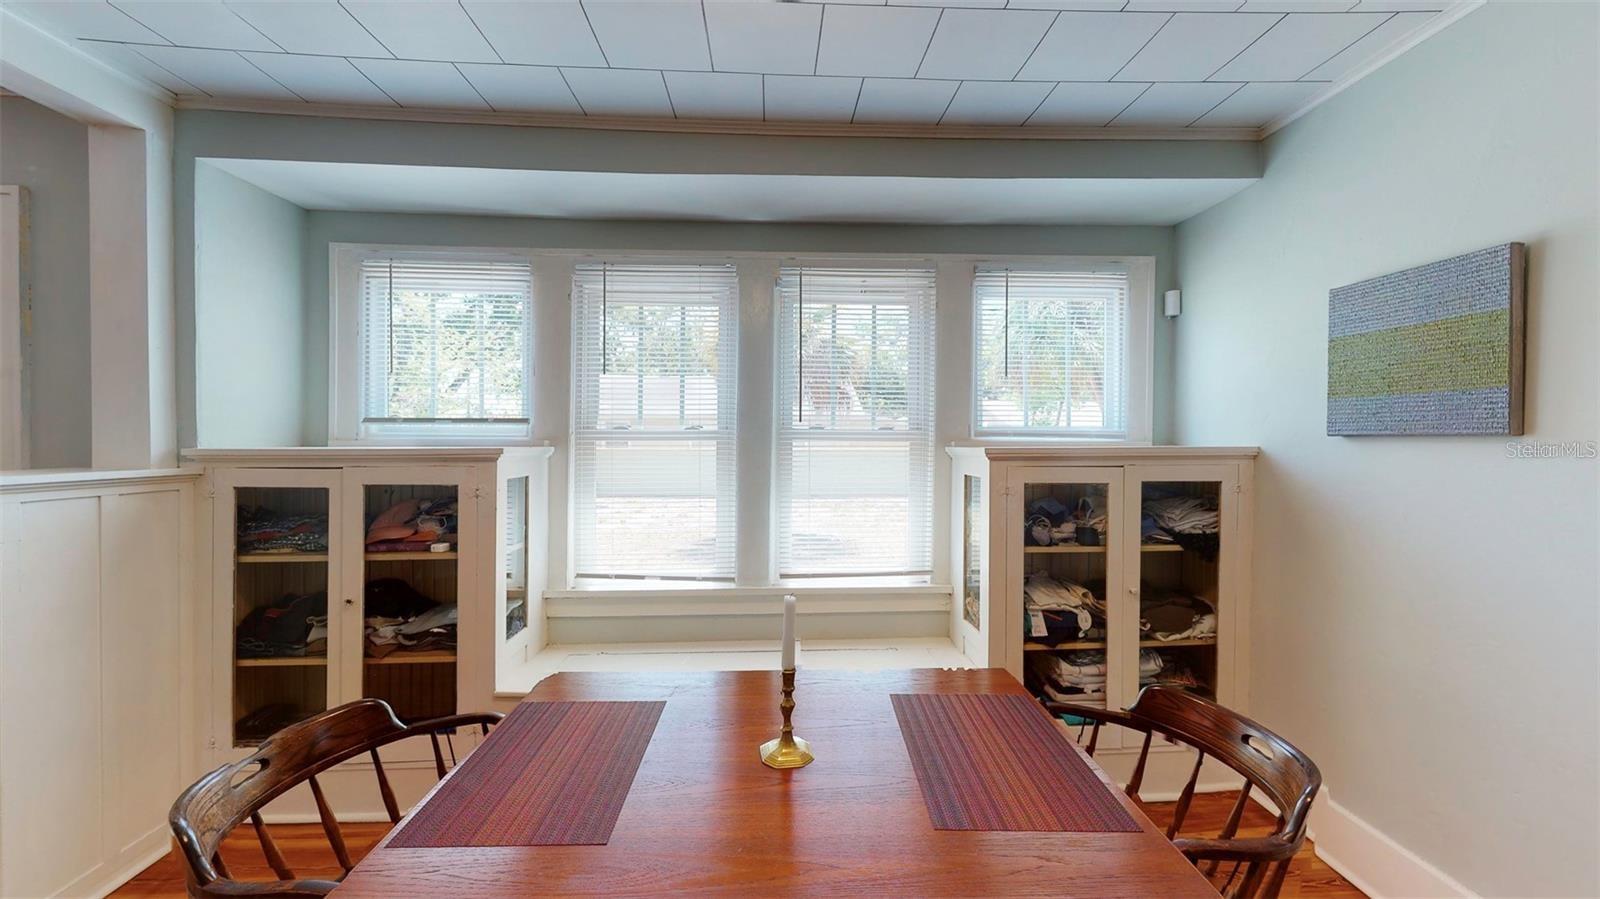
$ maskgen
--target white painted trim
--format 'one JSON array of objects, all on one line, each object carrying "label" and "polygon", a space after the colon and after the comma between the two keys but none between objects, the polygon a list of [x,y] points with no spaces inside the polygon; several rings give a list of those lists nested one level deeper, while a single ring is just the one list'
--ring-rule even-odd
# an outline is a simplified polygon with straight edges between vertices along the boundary
[{"label": "white painted trim", "polygon": [[96,488],[142,486],[156,484],[191,482],[200,478],[201,472],[193,468],[175,468],[171,469],[96,470],[84,469],[60,470],[41,470],[0,472],[0,494],[14,494],[44,492],[57,492],[79,488]]},{"label": "white painted trim", "polygon": [[1296,109],[1269,122],[1259,130],[1259,138],[1263,139],[1280,130],[1444,29],[1485,5],[1488,0],[1461,0],[1460,4],[1446,8],[1421,27],[1317,93]]},{"label": "white painted trim", "polygon": [[183,459],[205,465],[215,465],[339,467],[348,465],[383,464],[405,461],[433,462],[446,464],[493,461],[505,456],[549,457],[555,451],[553,447],[461,446],[434,447],[422,446],[335,447],[220,448],[195,448],[183,450]]},{"label": "white painted trim", "polygon": [[0,185],[0,469],[21,469],[29,467],[29,405],[27,397],[28,372],[24,362],[28,338],[31,303],[29,276],[28,190],[18,185]]},{"label": "white painted trim", "polygon": [[562,591],[545,593],[545,618],[577,618],[736,616],[776,617],[781,613],[778,598],[791,592],[799,597],[799,615],[945,612],[951,607],[951,587],[883,588],[800,588],[779,586],[667,592],[630,591],[608,592]]},{"label": "white painted trim", "polygon": [[1325,784],[1312,806],[1309,829],[1316,855],[1370,897],[1477,897],[1475,892],[1335,801]]},{"label": "white painted trim", "polygon": [[[106,863],[96,866],[58,892],[56,896],[75,897],[105,897],[165,856],[171,849],[171,835],[164,823],[143,835],[117,856],[124,861],[108,872],[104,871]],[[117,864],[114,859],[110,864]]]},{"label": "white painted trim", "polygon": [[1042,140],[1176,140],[1253,141],[1261,136],[1255,128],[1123,128],[1035,126],[1021,127],[928,125],[854,124],[590,116],[382,107],[182,96],[174,103],[178,109],[415,122],[557,128],[688,133],[744,134],[787,137],[823,137]]}]

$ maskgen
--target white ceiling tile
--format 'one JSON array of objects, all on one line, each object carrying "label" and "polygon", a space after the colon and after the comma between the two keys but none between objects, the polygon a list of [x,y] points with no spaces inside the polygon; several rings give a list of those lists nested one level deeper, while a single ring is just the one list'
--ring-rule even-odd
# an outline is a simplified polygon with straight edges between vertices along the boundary
[{"label": "white ceiling tile", "polygon": [[940,123],[946,125],[983,125],[1016,126],[1027,120],[1055,85],[1042,82],[1005,82],[969,81],[962,83]]},{"label": "white ceiling tile", "polygon": [[1153,85],[1112,121],[1112,125],[1130,127],[1183,127],[1205,114],[1239,88],[1238,84],[1212,83],[1159,83]]},{"label": "white ceiling tile", "polygon": [[661,118],[673,118],[671,103],[660,70],[562,68],[562,72],[585,113],[602,116],[639,116]]},{"label": "white ceiling tile", "polygon": [[829,5],[822,21],[822,35],[816,70],[819,75],[855,75],[889,77],[910,77],[916,74],[940,17],[939,10],[926,8],[884,7]]},{"label": "white ceiling tile", "polygon": [[907,123],[936,124],[942,116],[961,82],[925,79],[869,78],[864,80],[853,121],[859,123]]},{"label": "white ceiling tile", "polygon": [[1006,7],[1012,9],[1039,9],[1089,11],[1118,11],[1123,9],[1128,0],[1010,0]]},{"label": "white ceiling tile", "polygon": [[606,62],[595,39],[581,5],[575,0],[545,0],[535,3],[514,3],[503,0],[465,0],[463,7],[482,31],[484,36],[506,62],[549,65],[605,66]]},{"label": "white ceiling tile", "polygon": [[579,115],[582,111],[559,70],[553,67],[462,63],[455,66],[490,106],[499,111]]},{"label": "white ceiling tile", "polygon": [[485,40],[475,24],[459,3],[447,3],[434,0],[343,0],[343,7],[398,58],[463,62],[499,62],[500,58]]},{"label": "white ceiling tile", "polygon": [[1014,77],[1047,31],[1055,17],[1053,12],[1029,10],[985,10],[947,9],[943,13],[919,72],[918,77],[965,79],[1010,79]]},{"label": "white ceiling tile", "polygon": [[1381,53],[1437,15],[1431,12],[1403,12],[1396,14],[1337,55],[1304,76],[1305,80],[1324,81],[1337,80]]},{"label": "white ceiling tile", "polygon": [[705,21],[714,69],[726,72],[763,72],[773,74],[812,74],[816,63],[819,27],[825,7],[786,3],[753,3],[746,0],[707,0],[704,6]]},{"label": "white ceiling tile", "polygon": [[1253,83],[1244,86],[1193,124],[1198,127],[1260,127],[1298,108],[1320,91],[1328,89],[1325,85],[1317,83]]},{"label": "white ceiling tile", "polygon": [[217,0],[198,2],[192,0],[117,0],[116,7],[175,44],[217,49],[276,51],[280,48]]},{"label": "white ceiling tile", "polygon": [[387,57],[392,56],[362,25],[334,0],[297,0],[293,2],[277,2],[273,0],[230,0],[227,6],[285,50],[293,53],[371,57]]},{"label": "white ceiling tile", "polygon": [[7,0],[5,8],[34,23],[44,30],[59,37],[142,43],[168,43],[159,34],[102,0]]},{"label": "white ceiling tile", "polygon": [[1030,126],[1104,126],[1130,105],[1149,85],[1121,82],[1075,82],[1057,84],[1044,102],[1026,123]]},{"label": "white ceiling tile", "polygon": [[1007,7],[1006,0],[895,0],[896,3],[911,6],[919,6],[945,8],[981,8],[998,9]]},{"label": "white ceiling tile", "polygon": [[805,121],[850,122],[862,88],[862,79],[851,77],[797,76],[773,75],[764,77],[765,111],[767,121]]},{"label": "white ceiling tile", "polygon": [[152,62],[138,53],[130,45],[95,41],[78,41],[79,48],[120,70],[140,77],[178,95],[205,96],[205,92]]},{"label": "white ceiling tile", "polygon": [[321,103],[394,106],[395,102],[376,86],[347,59],[336,57],[244,52],[244,56],[253,64],[307,101]]},{"label": "white ceiling tile", "polygon": [[1361,12],[1417,12],[1422,11],[1437,12],[1458,4],[1462,0],[1360,0],[1352,11]]},{"label": "white ceiling tile", "polygon": [[711,68],[701,4],[687,0],[591,0],[584,8],[610,66],[649,69],[707,70]]},{"label": "white ceiling tile", "polygon": [[165,46],[140,46],[135,49],[151,61],[211,95],[233,98],[287,100],[298,100],[297,96],[234,51]]},{"label": "white ceiling tile", "polygon": [[680,118],[761,120],[763,116],[762,76],[757,74],[740,74],[716,72],[664,72],[673,111]]},{"label": "white ceiling tile", "polygon": [[1161,29],[1171,15],[1162,13],[1111,13],[1066,11],[1061,13],[1017,77],[1025,80],[1102,81],[1112,78]]},{"label": "white ceiling tile", "polygon": [[1121,72],[1115,76],[1117,80],[1146,81],[1197,81],[1205,79],[1243,50],[1275,24],[1282,16],[1270,14],[1181,13],[1174,16]]},{"label": "white ceiling tile", "polygon": [[1387,19],[1387,14],[1370,13],[1366,14],[1290,14],[1213,75],[1212,80],[1237,81],[1290,81],[1298,79],[1336,55]]},{"label": "white ceiling tile", "polygon": [[482,110],[488,108],[486,103],[453,65],[445,62],[384,59],[353,59],[353,63],[386,93],[403,107]]},{"label": "white ceiling tile", "polygon": [[1326,13],[1349,11],[1356,4],[1357,0],[1247,0],[1238,12],[1277,13],[1313,12]]},{"label": "white ceiling tile", "polygon": [[1235,11],[1243,4],[1244,0],[1129,0],[1126,11],[1189,12],[1228,12]]},{"label": "white ceiling tile", "polygon": [[863,5],[868,6],[883,6],[887,4],[889,0],[799,0],[799,2],[810,4],[846,5],[857,6]]}]

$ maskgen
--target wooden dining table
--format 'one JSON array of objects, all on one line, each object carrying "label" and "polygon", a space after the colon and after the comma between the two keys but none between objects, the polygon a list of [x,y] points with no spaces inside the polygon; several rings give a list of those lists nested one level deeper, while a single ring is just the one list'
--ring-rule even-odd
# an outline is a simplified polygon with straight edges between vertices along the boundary
[{"label": "wooden dining table", "polygon": [[[1214,889],[1090,758],[1083,757],[1139,826],[1133,833],[934,830],[890,697],[897,693],[1026,693],[1004,670],[813,671],[801,668],[795,690],[794,732],[809,741],[817,759],[806,768],[774,771],[759,762],[758,746],[779,732],[779,673],[770,671],[679,673],[559,673],[540,683],[524,701],[661,700],[666,701],[607,844],[416,848],[391,847],[404,822],[353,869],[337,892],[339,896],[764,895],[1059,896],[1216,897]],[[413,816],[451,783],[448,776],[412,812]],[[1063,734],[1060,752],[1081,753]]]}]

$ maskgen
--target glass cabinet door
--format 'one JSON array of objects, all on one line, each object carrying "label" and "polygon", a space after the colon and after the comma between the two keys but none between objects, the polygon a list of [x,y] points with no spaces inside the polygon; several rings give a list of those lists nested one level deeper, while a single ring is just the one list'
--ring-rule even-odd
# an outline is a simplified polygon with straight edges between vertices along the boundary
[{"label": "glass cabinet door", "polygon": [[228,632],[220,637],[231,653],[231,704],[226,712],[233,747],[253,747],[275,731],[327,709],[336,686],[330,680],[330,641],[329,588],[336,583],[336,562],[330,552],[330,516],[336,515],[334,479],[322,472],[237,472],[218,487],[216,509],[220,531],[233,534],[224,596],[231,596],[231,615],[218,622]]},{"label": "glass cabinet door", "polygon": [[1121,473],[1115,469],[1038,469],[1020,471],[1008,485],[1008,514],[1013,517],[1014,561],[1007,569],[1020,575],[1007,583],[1008,603],[1022,631],[1022,641],[1007,641],[1021,647],[1021,676],[1025,686],[1039,698],[1102,708],[1123,702],[1119,672],[1125,665],[1125,647],[1114,637],[1121,626],[1122,532]]},{"label": "glass cabinet door", "polygon": [[1225,540],[1233,531],[1226,523],[1233,512],[1237,470],[1226,466],[1153,467],[1137,466],[1129,469],[1130,517],[1135,503],[1140,520],[1136,594],[1138,599],[1139,644],[1141,652],[1140,686],[1157,683],[1181,687],[1210,699],[1226,701],[1217,688],[1228,681],[1224,655],[1223,624],[1231,620],[1229,555],[1233,549]]},{"label": "glass cabinet door", "polygon": [[456,713],[458,689],[458,638],[465,558],[473,551],[464,543],[471,538],[471,509],[463,509],[463,499],[471,500],[465,476],[453,469],[418,469],[398,472],[392,469],[351,470],[346,473],[346,503],[354,505],[361,564],[346,592],[359,614],[345,613],[352,633],[345,670],[359,689],[346,698],[367,697],[385,700],[406,724]]}]

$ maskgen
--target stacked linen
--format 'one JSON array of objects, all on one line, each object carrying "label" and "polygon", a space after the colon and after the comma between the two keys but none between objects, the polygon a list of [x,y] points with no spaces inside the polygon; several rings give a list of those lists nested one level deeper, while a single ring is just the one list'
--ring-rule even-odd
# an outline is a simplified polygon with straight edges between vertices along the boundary
[{"label": "stacked linen", "polygon": [[1201,597],[1173,590],[1165,590],[1146,583],[1141,585],[1140,626],[1142,637],[1167,642],[1179,640],[1215,637],[1217,632],[1217,619],[1214,607]]},{"label": "stacked linen", "polygon": [[383,658],[396,653],[412,653],[433,650],[454,650],[457,644],[458,606],[454,603],[439,603],[417,591],[404,581],[396,578],[382,578],[368,582],[365,591],[365,655],[372,658]]},{"label": "stacked linen", "polygon": [[426,551],[435,543],[455,544],[457,537],[457,502],[453,499],[428,500],[408,499],[395,503],[378,515],[369,523],[366,538],[366,550],[370,552],[393,552]]},{"label": "stacked linen", "polygon": [[1058,580],[1046,572],[1036,571],[1028,574],[1024,587],[1025,632],[1030,638],[1049,645],[1084,639],[1105,639],[1106,600],[1086,587],[1068,580]]},{"label": "stacked linen", "polygon": [[242,554],[283,553],[321,553],[327,551],[328,515],[299,515],[280,513],[265,507],[240,507],[237,512],[236,527],[237,551]]},{"label": "stacked linen", "polygon": [[[1104,695],[1108,669],[1104,651],[1086,650],[1054,654],[1038,653],[1030,657],[1030,666],[1042,685],[1046,695],[1059,701],[1076,701],[1084,695]],[[1139,661],[1140,684],[1148,682],[1159,674],[1164,664],[1161,655],[1151,650],[1141,650]]]},{"label": "stacked linen", "polygon": [[[1216,498],[1208,496],[1173,496],[1148,500],[1144,503],[1143,510],[1161,532],[1169,536],[1170,540],[1209,559],[1215,559],[1218,550],[1220,525],[1219,510]],[[1159,542],[1146,533],[1141,540],[1146,543]]]}]

